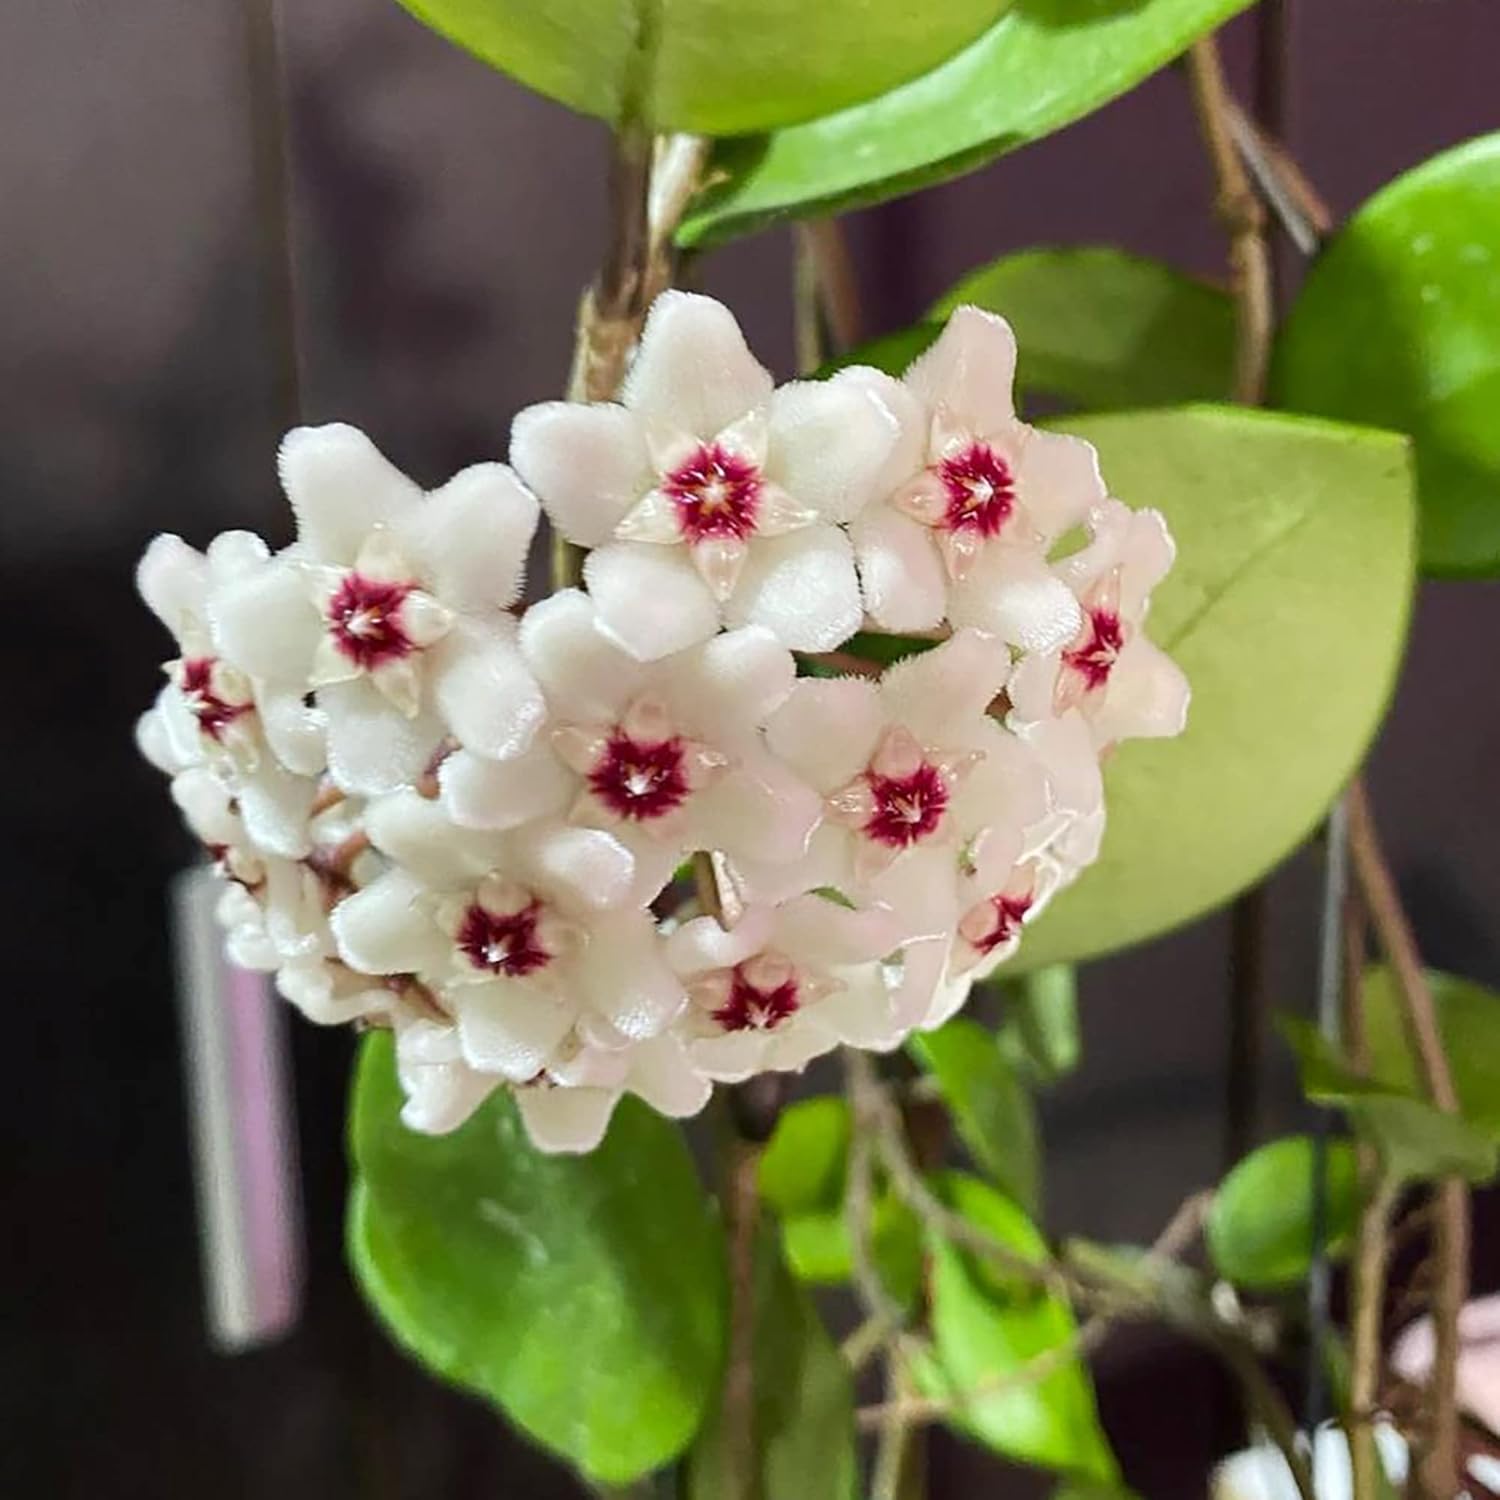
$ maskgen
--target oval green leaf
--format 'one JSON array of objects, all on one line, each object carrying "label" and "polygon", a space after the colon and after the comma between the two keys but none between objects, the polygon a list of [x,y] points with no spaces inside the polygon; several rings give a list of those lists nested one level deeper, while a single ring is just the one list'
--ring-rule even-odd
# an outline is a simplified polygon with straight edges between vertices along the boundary
[{"label": "oval green leaf", "polygon": [[436,1373],[495,1403],[528,1434],[599,1482],[624,1483],[677,1457],[692,1440],[716,1385],[726,1336],[723,1236],[679,1131],[633,1098],[622,1101],[603,1144],[587,1157],[551,1157],[531,1148],[509,1096],[502,1089],[463,1128],[444,1138],[418,1135],[402,1125],[390,1038],[377,1034],[363,1042],[351,1112],[351,1148],[359,1179],[350,1210],[350,1259],[363,1290],[397,1341]]},{"label": "oval green leaf", "polygon": [[[1306,1278],[1312,1262],[1314,1143],[1309,1136],[1294,1136],[1272,1142],[1251,1153],[1232,1170],[1215,1193],[1205,1226],[1206,1242],[1219,1275],[1251,1290],[1274,1290],[1294,1286]],[[1353,1234],[1359,1211],[1358,1175],[1354,1149],[1345,1139],[1327,1142],[1325,1157],[1326,1209],[1325,1245],[1331,1255],[1341,1254]]]},{"label": "oval green leaf", "polygon": [[1022,1076],[1042,1085],[1052,1084],[1076,1069],[1081,1056],[1076,970],[1070,965],[1050,965],[1010,979],[1002,977],[996,982],[1003,998],[1004,1011],[998,1037],[1002,1052]]},{"label": "oval green leaf", "polygon": [[1407,444],[1391,434],[1232,408],[1202,408],[1066,419],[1065,428],[1096,443],[1111,490],[1130,504],[1162,509],[1178,542],[1177,565],[1155,595],[1147,631],[1185,670],[1194,692],[1187,729],[1180,739],[1123,744],[1105,771],[1109,821],[1100,860],[1037,921],[1013,963],[1024,968],[1108,953],[1176,927],[1221,905],[1270,870],[1306,837],[1360,761],[1382,717],[1400,660],[1407,628],[1414,562],[1413,513]]},{"label": "oval green leaf", "polygon": [[1500,573],[1500,219],[1500,133],[1445,152],[1387,185],[1356,212],[1316,261],[1277,341],[1272,373],[1273,399],[1288,408],[1392,428],[1414,435],[1421,520],[1421,557],[1424,571],[1442,576]]},{"label": "oval green leaf", "polygon": [[[919,1381],[928,1394],[954,1403],[948,1423],[1010,1458],[1108,1484],[1119,1477],[1116,1463],[1099,1424],[1091,1380],[1084,1362],[1075,1356],[1047,1366],[1039,1380],[1025,1373],[1040,1357],[1071,1343],[1078,1334],[1072,1310],[1057,1295],[1010,1283],[1008,1293],[953,1244],[935,1237],[931,1243],[930,1316],[936,1358],[917,1365]],[[955,1209],[1021,1255],[1040,1260],[1047,1249],[1039,1233],[1019,1208],[982,1182],[959,1174],[947,1174],[940,1185]]]},{"label": "oval green leaf", "polygon": [[419,20],[528,86],[585,114],[613,121],[632,114],[654,129],[725,135],[766,129],[842,109],[916,77],[952,56],[994,22],[1006,0],[938,0],[918,8],[899,0],[761,0],[753,6],[730,0],[497,0],[400,0]]},{"label": "oval green leaf", "polygon": [[886,200],[959,174],[1066,126],[1105,104],[1181,54],[1194,41],[1248,6],[1251,0],[1019,0],[980,38],[931,72],[866,103],[760,138],[724,143],[711,165],[722,181],[707,193],[682,225],[678,240],[686,246],[702,245],[747,233],[781,217],[819,215]]},{"label": "oval green leaf", "polygon": [[760,1197],[780,1214],[797,1214],[834,1208],[841,1204],[851,1126],[848,1102],[840,1096],[821,1096],[792,1103],[782,1112],[757,1167]]},{"label": "oval green leaf", "polygon": [[1041,1184],[1040,1148],[1033,1101],[995,1035],[978,1022],[960,1017],[929,1033],[915,1034],[908,1046],[913,1056],[934,1078],[951,1111],[958,1134],[978,1164],[1030,1214],[1039,1212]]}]

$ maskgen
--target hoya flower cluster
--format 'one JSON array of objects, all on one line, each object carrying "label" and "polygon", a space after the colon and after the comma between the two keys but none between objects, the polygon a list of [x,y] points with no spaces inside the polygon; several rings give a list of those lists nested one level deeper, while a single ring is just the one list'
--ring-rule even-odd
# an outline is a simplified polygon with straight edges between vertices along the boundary
[{"label": "hoya flower cluster", "polygon": [[[653,307],[618,404],[543,403],[515,419],[509,465],[479,464],[425,495],[352,427],[299,428],[282,445],[280,474],[297,519],[296,543],[276,554],[248,533],[222,534],[201,555],[173,536],[153,541],[140,567],[140,590],[178,643],[139,740],[227,881],[220,911],[235,962],[276,973],[278,988],[314,1021],[392,1027],[410,1126],[433,1133],[456,1127],[496,1087],[510,1088],[538,1145],[587,1150],[626,1090],[673,1116],[699,1110],[714,1083],[802,1065],[841,1043],[884,1050],[945,1019],[1017,945],[1026,924],[1097,852],[1104,819],[1099,757],[1121,739],[1178,732],[1188,703],[1184,678],[1142,632],[1150,594],[1174,555],[1162,517],[1109,499],[1088,443],[1025,426],[1013,412],[1014,339],[1003,320],[966,307],[901,382],[865,367],[776,388],[725,308],[707,298],[668,292]],[[586,554],[585,581],[516,613],[540,511]],[[872,676],[844,649],[860,630],[916,636],[903,660]],[[704,911],[684,871],[693,859],[716,876]]]}]

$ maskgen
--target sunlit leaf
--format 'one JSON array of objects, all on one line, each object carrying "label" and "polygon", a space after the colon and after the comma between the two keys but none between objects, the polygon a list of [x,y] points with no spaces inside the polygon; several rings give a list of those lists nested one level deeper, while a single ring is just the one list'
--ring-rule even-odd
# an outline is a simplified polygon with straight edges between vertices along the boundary
[{"label": "sunlit leaf", "polygon": [[1500,573],[1500,179],[1500,133],[1445,152],[1385,186],[1358,210],[1316,260],[1277,341],[1272,374],[1273,398],[1285,407],[1407,431],[1415,436],[1423,568],[1438,575]]},{"label": "sunlit leaf", "polygon": [[725,1348],[725,1276],[721,1230],[678,1129],[634,1099],[624,1099],[600,1148],[584,1157],[548,1157],[531,1147],[505,1090],[498,1091],[465,1126],[447,1137],[425,1137],[403,1127],[390,1038],[377,1033],[363,1042],[351,1112],[351,1145],[358,1181],[350,1209],[349,1254],[361,1287],[397,1341],[436,1373],[492,1401],[531,1436],[601,1482],[622,1483],[674,1459],[689,1444],[712,1397]]},{"label": "sunlit leaf", "polygon": [[1058,130],[1133,87],[1247,5],[1251,0],[1018,0],[984,35],[940,67],[867,103],[762,137],[724,143],[712,165],[723,181],[708,192],[684,224],[680,239],[689,246],[749,232],[779,217],[823,214],[888,199],[961,173]]}]

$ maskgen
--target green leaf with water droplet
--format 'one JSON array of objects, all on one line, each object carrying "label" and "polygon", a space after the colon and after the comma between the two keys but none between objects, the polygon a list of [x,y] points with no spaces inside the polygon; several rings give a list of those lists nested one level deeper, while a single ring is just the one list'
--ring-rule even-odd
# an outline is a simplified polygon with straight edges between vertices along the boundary
[{"label": "green leaf with water droplet", "polygon": [[601,1147],[584,1157],[546,1156],[530,1146],[508,1093],[501,1089],[460,1130],[443,1137],[421,1136],[403,1126],[390,1037],[382,1033],[363,1042],[350,1115],[350,1143],[357,1179],[349,1207],[349,1259],[361,1287],[394,1338],[433,1372],[492,1402],[529,1435],[599,1482],[624,1483],[675,1459],[691,1442],[717,1385],[724,1350],[726,1285],[721,1231],[679,1130],[633,1098],[623,1099]]},{"label": "green leaf with water droplet", "polygon": [[684,245],[703,245],[753,231],[779,218],[821,215],[892,198],[967,171],[1068,125],[1127,91],[1249,4],[1251,0],[1016,0],[989,30],[942,65],[865,103],[760,137],[724,142],[711,163],[716,182],[686,219],[679,237]]},{"label": "green leaf with water droplet", "polygon": [[1354,214],[1317,258],[1276,342],[1271,377],[1272,399],[1283,407],[1401,430],[1415,437],[1423,570],[1436,576],[1500,574],[1500,136],[1499,132],[1447,151],[1386,185]]},{"label": "green leaf with water droplet", "polygon": [[528,86],[585,114],[613,121],[632,114],[652,128],[720,135],[760,130],[844,108],[928,71],[983,32],[1002,11],[1006,0],[933,0],[919,8],[901,0],[755,0],[578,0],[400,0],[421,21]]}]

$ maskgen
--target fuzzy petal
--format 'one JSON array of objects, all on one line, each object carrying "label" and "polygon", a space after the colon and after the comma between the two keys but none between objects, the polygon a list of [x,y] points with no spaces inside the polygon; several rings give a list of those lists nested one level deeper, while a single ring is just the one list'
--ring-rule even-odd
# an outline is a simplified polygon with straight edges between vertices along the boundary
[{"label": "fuzzy petal", "polygon": [[208,601],[208,613],[217,652],[255,679],[301,687],[308,678],[315,652],[325,627],[311,596],[307,577],[291,559],[279,559],[214,590]]},{"label": "fuzzy petal", "polygon": [[480,1072],[498,1074],[517,1084],[534,1078],[545,1066],[574,1025],[574,1008],[533,985],[502,980],[464,986],[449,997],[457,1008],[457,1023],[464,1061]]},{"label": "fuzzy petal", "polygon": [[767,722],[767,736],[770,749],[819,792],[830,792],[847,781],[870,761],[885,720],[880,695],[873,683],[860,678],[826,679],[799,679],[786,703]]},{"label": "fuzzy petal", "polygon": [[685,1118],[697,1114],[708,1101],[712,1091],[709,1082],[691,1066],[686,1050],[674,1036],[663,1036],[639,1044],[631,1050],[630,1089],[660,1113],[670,1118]]},{"label": "fuzzy petal", "polygon": [[675,722],[692,732],[710,738],[730,738],[761,725],[788,697],[795,681],[795,663],[791,654],[770,631],[756,625],[716,635],[701,647],[672,660],[662,672],[664,695]]},{"label": "fuzzy petal", "polygon": [[1096,742],[1103,745],[1127,739],[1176,736],[1185,728],[1191,692],[1186,677],[1174,661],[1144,636],[1137,636],[1121,654],[1112,671],[1103,705],[1092,716]]},{"label": "fuzzy petal", "polygon": [[795,899],[776,909],[774,945],[796,960],[818,969],[858,964],[883,958],[898,949],[903,935],[897,914],[888,907],[878,905],[852,910],[813,893]]},{"label": "fuzzy petal", "polygon": [[278,460],[281,482],[296,514],[300,544],[312,555],[325,562],[352,565],[364,540],[375,527],[395,522],[416,506],[422,495],[419,487],[391,464],[364,433],[347,424],[335,423],[322,426],[294,428],[283,440]]},{"label": "fuzzy petal", "polygon": [[1076,633],[1082,620],[1076,598],[1038,551],[992,544],[983,548],[966,577],[952,585],[950,612],[954,625],[974,625],[1027,652],[1044,652],[1063,644]]},{"label": "fuzzy petal", "polygon": [[715,300],[696,294],[667,290],[654,301],[623,390],[624,405],[646,418],[707,440],[771,399],[773,378],[752,356],[732,312]]},{"label": "fuzzy petal", "polygon": [[540,512],[537,499],[505,464],[483,463],[466,468],[425,499],[400,526],[400,545],[419,561],[428,588],[446,607],[478,615],[509,607],[519,596],[526,560]]},{"label": "fuzzy petal", "polygon": [[555,825],[549,829],[529,831],[522,846],[536,885],[561,906],[576,912],[603,912],[623,905],[633,894],[636,865],[629,850],[617,839],[602,830]]},{"label": "fuzzy petal", "polygon": [[1010,654],[1000,639],[966,628],[927,652],[902,659],[886,671],[879,691],[890,721],[906,726],[921,740],[940,748],[966,727],[966,721],[982,718],[992,700],[1005,685],[1011,671]]},{"label": "fuzzy petal", "polygon": [[374,795],[392,791],[414,783],[425,771],[446,732],[442,720],[425,710],[410,720],[390,704],[367,679],[329,685],[319,690],[318,700],[327,715],[329,772],[336,784],[346,792]]},{"label": "fuzzy petal", "polygon": [[463,747],[496,760],[511,759],[528,749],[546,717],[546,703],[517,646],[513,627],[507,621],[484,628],[464,621],[430,651],[433,704]]},{"label": "fuzzy petal", "polygon": [[858,513],[874,495],[901,435],[898,420],[866,377],[847,378],[837,375],[826,381],[796,381],[776,389],[770,405],[768,476],[782,486],[798,503],[817,511],[827,520],[843,523]]},{"label": "fuzzy petal", "polygon": [[303,858],[309,851],[308,819],[318,784],[313,778],[293,775],[272,761],[261,765],[254,774],[245,777],[238,790],[239,807],[249,837],[260,849],[289,859]]},{"label": "fuzzy petal", "polygon": [[545,744],[535,745],[521,756],[500,763],[460,749],[446,758],[438,771],[442,806],[455,823],[468,828],[504,830],[534,819],[559,815],[566,809],[576,790],[576,781]]},{"label": "fuzzy petal", "polygon": [[579,963],[579,985],[593,1012],[607,1019],[620,1036],[635,1041],[659,1035],[685,1007],[687,996],[667,965],[648,913],[624,913],[594,926]]},{"label": "fuzzy petal", "polygon": [[294,691],[263,690],[257,696],[263,734],[273,754],[287,769],[302,776],[316,776],[326,767],[326,719],[319,709],[307,707],[300,694]]},{"label": "fuzzy petal", "polygon": [[394,869],[337,904],[330,915],[330,923],[341,958],[355,970],[373,975],[421,972],[443,962],[449,945],[431,915],[426,888],[409,874]]},{"label": "fuzzy petal", "polygon": [[614,543],[591,553],[585,564],[586,583],[597,606],[600,623],[621,647],[639,661],[651,661],[710,638],[719,629],[719,607],[683,550],[640,543]]},{"label": "fuzzy petal", "polygon": [[810,836],[822,816],[822,798],[769,755],[747,749],[738,768],[718,784],[704,791],[695,802],[696,827],[705,845],[735,858],[753,862],[784,863],[796,860],[805,850]]},{"label": "fuzzy petal", "polygon": [[705,916],[693,918],[673,931],[666,941],[666,957],[676,972],[688,976],[722,968],[731,968],[760,951],[769,942],[773,927],[772,908],[751,906],[733,927],[727,929],[715,917]]},{"label": "fuzzy petal", "polygon": [[947,577],[930,529],[884,504],[869,507],[850,528],[868,613],[884,629],[895,632],[930,629],[940,624],[947,612]]},{"label": "fuzzy petal", "polygon": [[731,625],[760,624],[791,649],[817,652],[835,649],[859,629],[863,612],[851,545],[845,533],[834,527],[817,525],[784,536],[760,540],[752,548],[726,612]]},{"label": "fuzzy petal", "polygon": [[454,826],[440,802],[424,797],[412,790],[402,790],[372,801],[365,810],[364,825],[373,845],[423,884],[438,889],[454,889],[471,884],[505,862],[509,846],[500,835]]},{"label": "fuzzy petal", "polygon": [[207,566],[205,558],[177,535],[161,534],[152,539],[136,568],[136,585],[142,598],[178,641],[201,620],[207,586]]},{"label": "fuzzy petal", "polygon": [[538,1150],[552,1154],[580,1154],[592,1151],[601,1144],[621,1091],[587,1087],[554,1087],[543,1085],[516,1090],[517,1107],[528,1136]]},{"label": "fuzzy petal", "polygon": [[537,493],[551,521],[571,542],[597,548],[612,538],[616,525],[655,482],[639,417],[619,405],[551,402],[529,407],[518,414],[512,426],[510,457],[517,471]]},{"label": "fuzzy petal", "polygon": [[1031,429],[1020,452],[1016,482],[1017,496],[1028,517],[1046,537],[1052,540],[1085,520],[1091,508],[1105,499],[1105,487],[1100,472],[1097,452],[1091,443],[1074,436]]},{"label": "fuzzy petal", "polygon": [[904,378],[905,385],[930,410],[945,409],[952,424],[978,437],[1002,429],[1014,419],[1013,387],[1017,343],[1006,320],[970,305],[955,309],[939,339],[910,367]]},{"label": "fuzzy petal", "polygon": [[645,679],[642,666],[599,628],[597,611],[592,598],[577,589],[566,589],[538,602],[525,612],[520,625],[520,648],[543,690],[556,717],[566,722],[614,722]]}]

